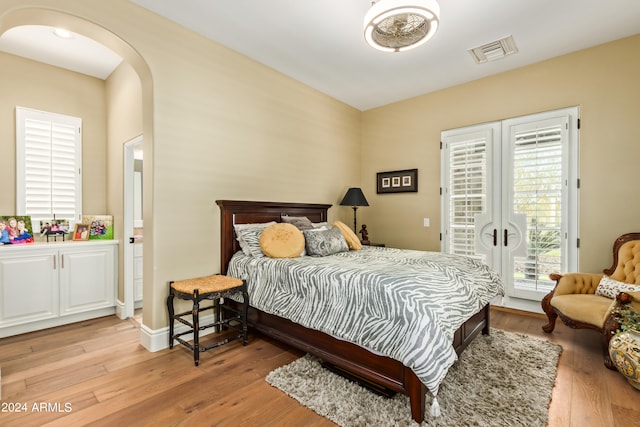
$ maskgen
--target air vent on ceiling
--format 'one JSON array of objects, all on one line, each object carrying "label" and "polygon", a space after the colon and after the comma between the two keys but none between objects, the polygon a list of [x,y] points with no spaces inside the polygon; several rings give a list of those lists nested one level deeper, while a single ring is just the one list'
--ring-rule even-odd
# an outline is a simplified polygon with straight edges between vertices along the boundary
[{"label": "air vent on ceiling", "polygon": [[478,64],[503,58],[508,55],[515,54],[518,50],[512,36],[508,36],[499,40],[468,50],[471,55]]}]

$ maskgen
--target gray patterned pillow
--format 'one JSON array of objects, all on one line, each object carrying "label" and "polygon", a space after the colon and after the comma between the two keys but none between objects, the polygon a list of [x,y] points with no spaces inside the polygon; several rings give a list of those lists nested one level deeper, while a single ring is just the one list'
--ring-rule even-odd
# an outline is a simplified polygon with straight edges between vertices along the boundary
[{"label": "gray patterned pillow", "polygon": [[605,275],[601,280],[596,289],[595,294],[601,296],[607,297],[608,298],[615,299],[618,293],[623,292],[636,292],[640,291],[640,286],[617,281],[612,279]]},{"label": "gray patterned pillow", "polygon": [[242,224],[235,224],[234,227],[239,244],[246,256],[263,257],[264,255],[260,247],[259,241],[260,235],[264,229],[264,228],[277,223],[274,221],[266,223]]},{"label": "gray patterned pillow", "polygon": [[291,224],[295,226],[300,230],[304,231],[305,230],[313,229],[314,227],[313,223],[305,216],[290,216],[283,215],[281,218],[282,222]]},{"label": "gray patterned pillow", "polygon": [[349,250],[347,243],[338,227],[333,227],[330,229],[324,229],[304,230],[303,233],[305,238],[305,242],[307,255],[316,256],[325,256],[341,252],[348,252]]}]

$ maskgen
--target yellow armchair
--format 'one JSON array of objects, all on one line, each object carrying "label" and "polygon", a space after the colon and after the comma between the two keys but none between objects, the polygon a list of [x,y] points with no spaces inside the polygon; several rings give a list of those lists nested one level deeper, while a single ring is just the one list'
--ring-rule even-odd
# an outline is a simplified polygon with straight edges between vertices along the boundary
[{"label": "yellow armchair", "polygon": [[614,261],[612,267],[604,270],[602,274],[583,273],[551,274],[550,278],[556,281],[556,287],[542,299],[542,307],[548,318],[548,323],[542,327],[545,333],[553,332],[558,317],[568,326],[572,328],[585,328],[595,330],[602,334],[605,357],[605,365],[611,369],[615,369],[608,356],[608,345],[611,338],[618,326],[611,318],[611,312],[616,305],[630,302],[636,309],[640,311],[640,292],[621,293],[615,298],[595,294],[598,286],[605,275],[618,282],[622,282],[631,285],[640,285],[640,233],[629,233],[619,237],[614,243],[613,248]]}]

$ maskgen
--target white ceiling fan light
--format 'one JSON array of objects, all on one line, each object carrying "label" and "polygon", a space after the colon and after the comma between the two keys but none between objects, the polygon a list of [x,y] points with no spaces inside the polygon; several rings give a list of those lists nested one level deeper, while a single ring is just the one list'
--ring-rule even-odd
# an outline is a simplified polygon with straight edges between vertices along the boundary
[{"label": "white ceiling fan light", "polygon": [[364,37],[368,44],[379,50],[389,52],[400,52],[412,49],[422,45],[432,38],[437,30],[439,23],[440,7],[436,0],[373,0],[372,6],[366,14],[364,20]]},{"label": "white ceiling fan light", "polygon": [[65,29],[61,28],[54,28],[53,33],[57,36],[63,39],[69,39],[73,38],[73,33]]}]

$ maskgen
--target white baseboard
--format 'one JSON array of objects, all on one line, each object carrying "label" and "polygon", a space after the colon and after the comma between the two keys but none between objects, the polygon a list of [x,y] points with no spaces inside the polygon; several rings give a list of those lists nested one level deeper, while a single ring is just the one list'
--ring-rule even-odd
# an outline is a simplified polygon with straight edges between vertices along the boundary
[{"label": "white baseboard", "polygon": [[527,300],[519,298],[505,296],[503,297],[497,297],[492,300],[491,304],[496,306],[515,309],[525,311],[542,314],[544,313],[542,309],[540,301]]},{"label": "white baseboard", "polygon": [[[149,351],[152,352],[160,351],[169,347],[169,326],[154,330],[142,324],[140,328],[140,344]],[[200,324],[206,324],[211,323],[215,320],[213,314],[200,317]],[[189,329],[186,325],[176,323],[174,333],[178,333],[183,332]],[[200,337],[216,332],[213,327],[200,332]],[[193,339],[193,334],[186,334],[180,337],[187,341]]]},{"label": "white baseboard", "polygon": [[[117,300],[116,303],[116,315],[122,320],[126,319],[125,312],[125,304],[119,300]],[[134,302],[134,310],[142,308],[142,300],[140,300]]]},{"label": "white baseboard", "polygon": [[141,323],[140,332],[140,344],[144,347],[151,352],[155,352],[163,349],[168,348],[168,327],[156,330],[152,330],[145,325]]},{"label": "white baseboard", "polygon": [[124,310],[124,303],[119,300],[116,300],[115,313],[118,318],[122,320],[123,320],[126,318]]}]

